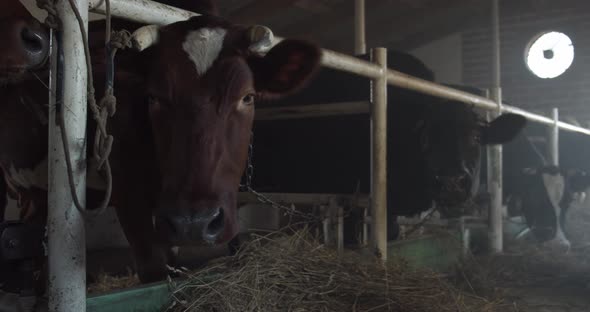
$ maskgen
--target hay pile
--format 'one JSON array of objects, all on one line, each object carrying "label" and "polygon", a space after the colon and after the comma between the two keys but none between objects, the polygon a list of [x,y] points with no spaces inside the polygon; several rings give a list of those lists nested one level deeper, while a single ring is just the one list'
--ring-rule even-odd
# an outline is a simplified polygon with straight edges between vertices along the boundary
[{"label": "hay pile", "polygon": [[340,255],[322,245],[305,231],[299,231],[291,235],[277,234],[257,238],[243,246],[236,256],[223,258],[211,264],[205,269],[192,273],[184,272],[186,280],[173,284],[173,301],[168,311],[211,311],[222,312],[245,311],[389,311],[419,312],[472,311],[484,312],[491,311],[503,311],[495,303],[460,292],[444,280],[442,276],[431,271],[414,269],[400,260],[389,261],[386,266],[373,257],[364,256],[351,252]]}]

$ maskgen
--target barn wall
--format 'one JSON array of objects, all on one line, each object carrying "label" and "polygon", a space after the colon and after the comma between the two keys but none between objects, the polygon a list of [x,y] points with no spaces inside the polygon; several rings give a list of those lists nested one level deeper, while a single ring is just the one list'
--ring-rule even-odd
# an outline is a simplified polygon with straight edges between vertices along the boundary
[{"label": "barn wall", "polygon": [[[541,113],[547,114],[552,107],[560,107],[562,116],[577,116],[584,126],[590,118],[590,112],[587,100],[590,96],[590,57],[590,4],[586,1],[565,0],[560,2],[550,1],[537,1],[535,6],[519,4],[519,1],[502,1],[501,10],[501,67],[504,98],[511,104]],[[547,30],[563,31],[573,40],[575,52],[574,64],[562,76],[547,80],[538,78],[529,71],[524,61],[524,51],[530,40],[537,34]],[[491,76],[491,37],[489,23],[482,21],[481,26],[463,32],[463,78],[465,83],[484,88],[489,87]],[[579,112],[580,107],[587,107],[583,116]]]},{"label": "barn wall", "polygon": [[420,59],[430,68],[434,71],[437,81],[445,83],[461,84],[463,80],[462,73],[462,37],[460,33],[450,35],[427,44],[409,52]]}]

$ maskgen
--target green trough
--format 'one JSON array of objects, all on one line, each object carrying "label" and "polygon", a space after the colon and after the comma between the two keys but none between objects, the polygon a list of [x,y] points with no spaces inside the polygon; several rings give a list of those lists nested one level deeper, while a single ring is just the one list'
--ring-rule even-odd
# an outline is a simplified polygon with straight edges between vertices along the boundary
[{"label": "green trough", "polygon": [[[459,260],[461,253],[461,247],[459,235],[451,235],[427,236],[415,239],[391,243],[388,246],[388,255],[390,258],[397,257],[401,257],[407,260],[411,264],[420,267],[426,267],[441,271],[451,268]],[[90,296],[87,301],[87,312],[157,312],[164,311],[169,303],[170,291],[167,283],[158,283],[147,285],[99,295]]]}]

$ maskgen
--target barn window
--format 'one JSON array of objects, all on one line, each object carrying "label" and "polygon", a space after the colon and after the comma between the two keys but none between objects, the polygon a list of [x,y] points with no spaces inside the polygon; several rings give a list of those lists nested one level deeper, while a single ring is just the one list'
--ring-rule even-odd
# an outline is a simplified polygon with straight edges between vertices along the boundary
[{"label": "barn window", "polygon": [[557,77],[564,73],[572,64],[574,57],[574,47],[570,37],[560,32],[552,31],[542,33],[534,37],[527,46],[525,53],[525,61],[530,71],[539,78],[548,79]]}]

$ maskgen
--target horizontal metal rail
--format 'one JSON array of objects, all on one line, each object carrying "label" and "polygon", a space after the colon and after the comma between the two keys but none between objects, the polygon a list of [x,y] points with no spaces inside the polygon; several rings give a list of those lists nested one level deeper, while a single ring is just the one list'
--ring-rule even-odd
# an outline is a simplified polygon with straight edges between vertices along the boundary
[{"label": "horizontal metal rail", "polygon": [[[446,99],[453,100],[473,105],[475,107],[487,110],[497,110],[498,104],[489,99],[413,77],[391,69],[384,71],[377,65],[339,52],[323,49],[322,64],[327,67],[374,79],[386,74],[388,84]],[[111,8],[113,16],[144,23],[158,24],[162,25],[184,20],[190,17],[200,15],[195,13],[175,8],[147,0],[111,0]],[[506,105],[502,105],[502,112],[519,114],[532,121],[552,126],[556,123],[551,118],[531,113],[519,108]],[[556,125],[561,129],[590,135],[590,130],[560,121]],[[105,9],[103,0],[89,0],[90,12],[104,14]],[[281,37],[275,37],[275,44],[281,41]]]},{"label": "horizontal metal rail", "polygon": [[279,120],[286,119],[309,118],[313,118],[348,115],[365,114],[370,114],[370,102],[366,101],[360,101],[356,102],[345,102],[291,106],[269,107],[261,108],[256,110],[256,120]]},{"label": "horizontal metal rail", "polygon": [[[281,203],[287,203],[297,205],[329,204],[331,200],[335,200],[338,202],[354,202],[356,207],[362,207],[366,208],[369,207],[369,196],[366,194],[336,194],[314,193],[261,193],[262,196],[274,202]],[[238,203],[243,204],[262,204],[256,195],[249,192],[240,192],[238,195]]]}]

